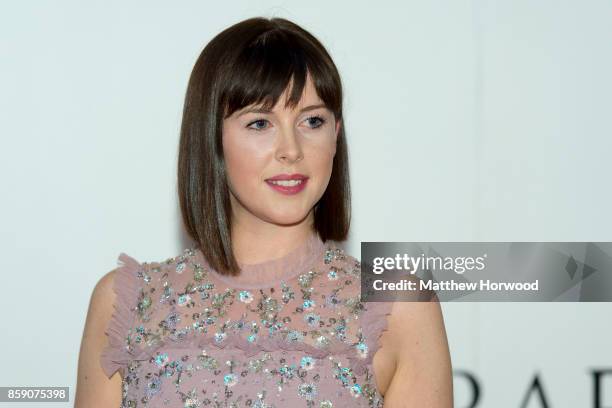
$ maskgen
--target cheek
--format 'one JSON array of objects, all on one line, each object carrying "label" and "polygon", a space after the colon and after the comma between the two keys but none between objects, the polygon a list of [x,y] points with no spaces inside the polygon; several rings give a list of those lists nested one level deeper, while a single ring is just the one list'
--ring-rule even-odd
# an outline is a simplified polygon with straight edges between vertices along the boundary
[{"label": "cheek", "polygon": [[[226,172],[229,185],[232,190],[236,192],[236,188],[241,189],[248,181],[253,179],[253,176],[257,174],[257,160],[251,160],[254,156],[254,152],[246,146],[233,134],[230,132],[223,135],[223,150]],[[245,160],[248,156],[249,160]]]},{"label": "cheek", "polygon": [[336,153],[336,142],[335,137],[331,136],[316,143],[311,146],[312,151],[310,157],[312,158],[312,162],[316,164],[318,168],[329,168],[331,169],[334,157]]},{"label": "cheek", "polygon": [[321,194],[326,188],[332,173],[334,156],[336,152],[336,147],[335,143],[327,142],[329,143],[319,144],[316,146],[312,146],[312,150],[309,153],[308,168],[313,177],[313,181],[316,180],[318,185],[317,192],[316,194]]},{"label": "cheek", "polygon": [[244,197],[254,193],[261,183],[266,172],[266,167],[271,160],[273,148],[273,138],[260,135],[252,135],[239,130],[232,126],[228,126],[224,128],[223,139],[223,149],[225,161],[225,166],[229,185],[234,194]]},{"label": "cheek", "polygon": [[249,183],[253,183],[257,178],[260,173],[257,160],[245,160],[245,157],[249,157],[249,153],[242,148],[238,147],[225,150],[225,166],[229,185],[233,192],[249,189]]}]

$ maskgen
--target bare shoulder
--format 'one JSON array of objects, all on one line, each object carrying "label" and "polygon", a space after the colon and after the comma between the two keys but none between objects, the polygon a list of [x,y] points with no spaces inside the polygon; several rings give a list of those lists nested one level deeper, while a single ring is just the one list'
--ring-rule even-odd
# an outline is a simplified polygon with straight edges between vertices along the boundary
[{"label": "bare shoulder", "polygon": [[441,307],[437,300],[427,302],[423,301],[414,301],[410,302],[404,301],[395,301],[389,318],[389,325],[388,330],[390,339],[392,339],[394,344],[401,346],[401,352],[397,359],[400,359],[405,355],[405,351],[406,346],[421,344],[425,339],[429,342],[433,341],[438,343],[446,339],[446,334]]},{"label": "bare shoulder", "polygon": [[114,284],[114,279],[118,268],[116,268],[104,274],[98,281],[94,287],[92,294],[91,301],[101,301],[99,300],[107,301],[110,297],[110,299],[114,299],[115,295],[113,288]]},{"label": "bare shoulder", "polygon": [[85,327],[94,329],[103,334],[112,316],[113,306],[116,296],[114,289],[114,280],[118,269],[114,269],[109,272],[105,273],[96,283],[91,293],[90,298]]},{"label": "bare shoulder", "polygon": [[441,307],[438,299],[434,296],[430,301],[394,302],[390,316],[386,342],[391,346],[396,363],[396,371],[389,387],[385,395],[385,405],[393,406],[425,406],[435,408],[452,407],[452,368],[446,332]]},{"label": "bare shoulder", "polygon": [[113,307],[116,297],[114,290],[114,282],[117,272],[117,268],[106,273],[98,280],[93,289],[90,297],[90,301],[87,316],[86,324],[95,324],[99,328],[105,330],[111,318],[113,311]]},{"label": "bare shoulder", "polygon": [[88,407],[94,407],[119,406],[121,398],[121,378],[118,372],[109,379],[105,374],[100,362],[100,357],[103,350],[109,343],[105,332],[113,313],[115,300],[114,281],[117,269],[113,269],[102,276],[95,285],[91,293],[81,341],[78,363],[77,383],[75,399],[75,408]]}]

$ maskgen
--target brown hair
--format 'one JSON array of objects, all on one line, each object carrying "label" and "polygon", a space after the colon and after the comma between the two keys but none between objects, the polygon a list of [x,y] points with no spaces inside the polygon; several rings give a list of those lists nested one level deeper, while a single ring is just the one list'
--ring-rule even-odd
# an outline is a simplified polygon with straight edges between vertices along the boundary
[{"label": "brown hair", "polygon": [[[270,110],[291,81],[292,87],[286,106],[294,108],[300,100],[308,73],[312,79],[318,95],[334,115],[337,121],[342,119],[342,86],[338,70],[323,45],[312,35],[294,23],[282,18],[269,18],[257,17],[248,19],[228,27],[213,38],[201,52],[192,71],[186,92],[180,135],[178,162],[178,193],[183,222],[187,232],[196,243],[210,265],[219,273],[237,275],[240,269],[233,255],[231,240],[231,209],[222,146],[222,131],[223,119],[246,106],[263,103]],[[343,119],[340,126],[330,182],[326,190],[314,209],[314,227],[322,240],[345,241],[350,227],[350,190],[347,147]]]}]

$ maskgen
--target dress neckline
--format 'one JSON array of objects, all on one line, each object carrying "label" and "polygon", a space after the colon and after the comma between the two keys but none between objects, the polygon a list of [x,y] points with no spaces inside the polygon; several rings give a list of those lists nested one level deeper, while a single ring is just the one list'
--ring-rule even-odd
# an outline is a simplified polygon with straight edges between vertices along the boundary
[{"label": "dress neckline", "polygon": [[275,286],[281,282],[289,280],[296,276],[305,272],[310,269],[316,264],[318,260],[322,259],[327,246],[321,239],[317,232],[312,232],[301,244],[282,257],[251,264],[238,263],[241,270],[240,275],[236,276],[223,275],[210,266],[200,249],[196,249],[199,260],[206,266],[211,275],[228,286],[234,288],[257,289]]}]

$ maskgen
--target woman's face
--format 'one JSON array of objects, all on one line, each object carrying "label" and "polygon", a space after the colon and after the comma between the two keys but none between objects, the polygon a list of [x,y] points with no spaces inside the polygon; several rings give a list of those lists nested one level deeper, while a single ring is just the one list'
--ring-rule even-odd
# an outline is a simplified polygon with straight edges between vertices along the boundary
[{"label": "woman's face", "polygon": [[[287,225],[308,222],[307,218],[327,187],[330,179],[340,121],[336,122],[333,113],[324,106],[308,76],[303,95],[298,105],[292,110],[284,107],[287,89],[270,112],[256,111],[260,106],[248,106],[235,112],[223,122],[223,148],[234,220],[239,223],[260,222]],[[280,181],[275,185],[269,180],[276,177],[287,179],[302,179],[297,181]]]}]

